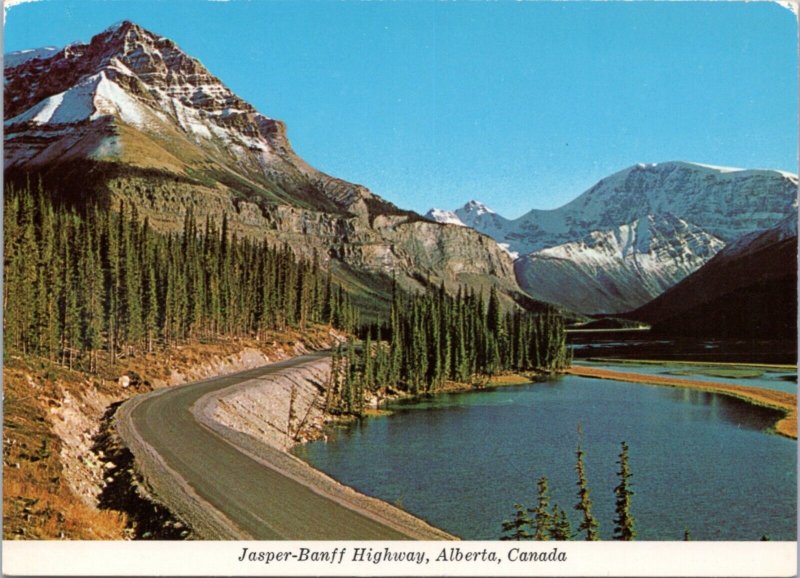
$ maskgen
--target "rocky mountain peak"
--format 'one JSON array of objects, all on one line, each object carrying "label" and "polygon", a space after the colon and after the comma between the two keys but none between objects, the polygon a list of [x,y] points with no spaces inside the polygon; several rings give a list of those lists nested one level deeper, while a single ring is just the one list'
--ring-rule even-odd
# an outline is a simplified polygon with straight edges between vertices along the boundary
[{"label": "rocky mountain peak", "polygon": [[[656,163],[639,163],[607,176],[570,202],[554,210],[532,210],[515,220],[508,220],[477,201],[470,201],[452,214],[466,225],[494,238],[512,254],[520,253],[515,269],[520,285],[534,297],[586,312],[620,312],[638,307],[703,265],[725,245],[745,235],[772,227],[783,218],[796,223],[798,179],[795,174],[775,170],[730,168],[683,161],[669,161]],[[446,222],[451,214],[441,210],[429,213],[429,218]]]},{"label": "rocky mountain peak", "polygon": [[[87,44],[75,43],[55,52],[32,51],[11,61],[18,64],[5,70],[6,96],[6,130],[14,136],[5,159],[5,167],[51,161],[50,156],[40,154],[49,143],[41,138],[62,138],[69,129],[73,137],[99,119],[113,122],[117,120],[152,134],[166,134],[174,128],[202,147],[207,147],[261,173],[270,161],[294,156],[285,134],[284,124],[258,113],[254,107],[236,95],[198,61],[185,53],[171,40],[153,33],[130,21],[124,21],[96,35]],[[300,160],[292,158],[293,165],[305,168]],[[80,154],[94,155],[95,151]],[[32,142],[32,134],[39,140]]]},{"label": "rocky mountain peak", "polygon": [[483,214],[494,214],[495,212],[482,202],[475,200],[469,200],[464,206],[462,210],[480,215]]},{"label": "rocky mountain peak", "polygon": [[6,118],[13,118],[32,104],[50,96],[60,93],[77,84],[84,78],[103,72],[110,78],[138,97],[155,99],[174,98],[186,107],[226,116],[255,113],[255,109],[233,93],[198,61],[184,53],[172,40],[155,34],[130,21],[123,21],[94,36],[87,44],[72,44],[46,58],[29,59],[6,71],[7,91]]}]

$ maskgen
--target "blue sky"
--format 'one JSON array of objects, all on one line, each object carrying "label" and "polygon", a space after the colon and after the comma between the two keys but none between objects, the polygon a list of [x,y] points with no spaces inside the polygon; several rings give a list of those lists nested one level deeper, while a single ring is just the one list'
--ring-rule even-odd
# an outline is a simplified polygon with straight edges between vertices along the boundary
[{"label": "blue sky", "polygon": [[790,11],[771,3],[709,2],[401,2],[133,1],[51,0],[13,6],[6,14],[5,51],[83,41],[117,21],[127,18],[172,39],[263,113],[285,121],[295,150],[312,164],[329,173],[362,184],[399,205],[423,212],[432,206],[454,208],[474,197],[512,218],[532,208],[554,208],[575,197],[604,176],[639,162],[687,160],[711,164],[797,171],[797,82],[796,21]]}]

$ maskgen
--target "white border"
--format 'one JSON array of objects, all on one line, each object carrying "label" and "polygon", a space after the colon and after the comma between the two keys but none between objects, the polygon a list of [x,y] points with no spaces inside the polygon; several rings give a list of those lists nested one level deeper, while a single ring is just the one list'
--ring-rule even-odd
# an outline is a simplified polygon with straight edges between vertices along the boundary
[{"label": "white border", "polygon": [[[3,543],[3,573],[22,576],[38,575],[91,576],[105,575],[260,576],[491,576],[496,575],[519,576],[689,576],[772,577],[795,576],[797,568],[797,542],[508,542],[486,541],[462,542],[408,542],[386,541],[365,542],[323,541],[252,542],[232,541],[184,542],[158,541],[151,542],[97,541],[7,541]],[[251,551],[300,553],[303,547],[312,552],[328,552],[334,562],[297,561],[239,562],[244,547]],[[428,558],[428,562],[352,562],[355,548],[372,548],[373,552],[411,552]],[[552,552],[554,548],[566,554],[566,561],[525,562],[509,560],[515,547],[526,552]],[[467,560],[466,552],[484,552],[497,555],[500,561]],[[462,552],[462,561],[435,561],[444,550],[449,555],[456,547]]]}]

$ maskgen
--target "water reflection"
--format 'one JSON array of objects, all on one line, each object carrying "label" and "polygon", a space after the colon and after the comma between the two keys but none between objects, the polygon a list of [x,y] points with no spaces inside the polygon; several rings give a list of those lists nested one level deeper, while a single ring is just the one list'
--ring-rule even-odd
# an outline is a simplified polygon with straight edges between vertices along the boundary
[{"label": "water reflection", "polygon": [[770,408],[755,406],[747,402],[730,396],[685,388],[669,388],[669,397],[682,402],[705,407],[708,411],[701,413],[685,412],[685,418],[701,420],[709,419],[722,420],[739,428],[744,428],[755,431],[762,431],[770,428],[784,415],[781,411]]},{"label": "water reflection", "polygon": [[680,539],[686,527],[696,540],[756,540],[765,532],[775,539],[795,539],[797,442],[762,432],[773,424],[777,412],[722,395],[704,392],[567,376],[555,381],[474,393],[436,396],[419,404],[396,403],[393,415],[361,422],[348,429],[340,429],[331,443],[315,443],[297,451],[302,457],[346,484],[391,502],[400,501],[406,509],[462,537],[472,539],[498,539],[500,523],[508,517],[515,501],[533,505],[536,494],[535,480],[543,474],[550,479],[553,499],[574,517],[575,487],[574,458],[577,424],[582,424],[585,434],[586,466],[602,536],[611,537],[619,442],[626,439],[630,443],[635,497],[633,506],[641,539]]}]

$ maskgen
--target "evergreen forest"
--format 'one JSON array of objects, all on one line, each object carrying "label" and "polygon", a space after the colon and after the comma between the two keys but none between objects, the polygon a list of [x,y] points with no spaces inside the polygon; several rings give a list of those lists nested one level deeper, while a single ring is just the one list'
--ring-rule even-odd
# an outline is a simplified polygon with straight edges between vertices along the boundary
[{"label": "evergreen forest", "polygon": [[68,366],[95,372],[99,353],[106,353],[111,359],[186,340],[220,337],[259,337],[266,331],[324,323],[352,332],[357,326],[357,315],[345,291],[321,268],[316,253],[312,259],[298,258],[288,246],[272,246],[266,240],[259,242],[231,233],[225,215],[219,225],[209,219],[200,226],[189,211],[185,217],[182,233],[160,233],[139,217],[135,207],[112,210],[89,204],[79,211],[56,202],[40,188],[8,186],[4,197],[4,310],[5,350],[37,355]]},{"label": "evergreen forest", "polygon": [[6,351],[37,355],[71,368],[96,371],[100,353],[112,360],[174,343],[222,337],[262,338],[267,331],[327,324],[362,338],[360,344],[334,351],[334,371],[326,405],[336,413],[362,415],[366,394],[384,386],[415,394],[434,393],[448,381],[474,383],[503,371],[556,371],[570,364],[563,317],[553,310],[535,314],[517,308],[503,308],[495,288],[490,289],[487,301],[481,293],[464,287],[451,296],[442,285],[417,294],[402,293],[395,284],[387,322],[359,327],[359,316],[346,291],[332,280],[330,269],[323,269],[316,251],[311,258],[301,258],[288,246],[236,236],[224,214],[219,224],[210,219],[198,224],[190,210],[185,216],[181,232],[158,232],[135,209],[122,204],[114,210],[89,203],[78,209],[56,201],[40,187],[6,187],[4,202],[4,324]]},{"label": "evergreen forest", "polygon": [[553,372],[567,367],[571,361],[566,342],[564,318],[553,310],[535,314],[518,309],[503,311],[497,291],[493,287],[486,302],[480,293],[461,288],[455,296],[448,294],[442,286],[423,293],[402,296],[395,286],[388,324],[363,330],[366,334],[360,347],[341,347],[334,353],[331,383],[328,388],[328,409],[337,413],[360,415],[364,412],[367,396],[381,387],[389,387],[415,395],[433,393],[442,388],[446,381],[482,384],[492,375],[509,371],[519,372],[532,371]]}]

